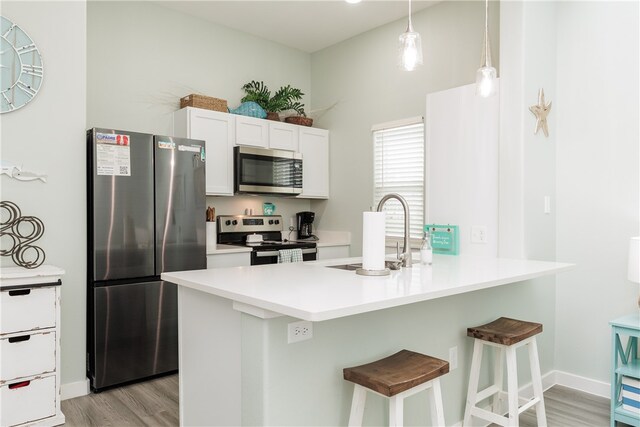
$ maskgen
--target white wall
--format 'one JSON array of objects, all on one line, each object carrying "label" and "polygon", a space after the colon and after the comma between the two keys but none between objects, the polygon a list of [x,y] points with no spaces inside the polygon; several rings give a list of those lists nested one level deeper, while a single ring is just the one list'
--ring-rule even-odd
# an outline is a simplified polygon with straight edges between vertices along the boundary
[{"label": "white wall", "polygon": [[[293,49],[148,2],[133,1],[121,2],[91,1],[88,5],[88,43],[87,70],[88,74],[87,127],[105,127],[160,134],[171,134],[171,113],[179,108],[179,98],[193,92],[226,99],[230,108],[237,108],[243,95],[242,85],[252,80],[263,80],[273,92],[283,85],[290,84],[306,93],[303,100],[308,110],[311,86],[310,54]],[[251,197],[209,197],[206,204],[217,207],[216,214],[242,214],[245,208],[253,208],[256,215],[262,211],[262,202],[269,201],[275,203],[278,208],[276,213],[289,217],[299,211],[307,211],[310,207],[309,201],[289,198],[255,196]]]},{"label": "white wall", "polygon": [[[406,21],[402,20],[383,26],[316,53],[312,54],[312,107],[316,109],[338,104],[317,121],[318,125],[331,130],[330,153],[330,175],[331,199],[325,202],[311,202],[311,208],[316,212],[320,227],[326,229],[352,231],[352,256],[361,254],[362,232],[362,211],[368,210],[373,203],[373,155],[371,133],[371,125],[399,119],[425,115],[426,94],[474,82],[480,59],[484,21],[484,5],[480,2],[455,2],[441,3],[414,14],[413,21],[415,30],[421,33],[425,65],[413,72],[402,71],[397,66],[397,38],[406,29]],[[498,6],[492,2],[490,8],[490,28],[495,66],[498,67]]]},{"label": "white wall", "polygon": [[195,92],[228,100],[229,108],[237,107],[243,94],[241,88],[243,84],[252,80],[263,80],[273,92],[286,83],[299,88],[306,94],[302,102],[309,104],[311,87],[310,78],[310,54],[271,42],[145,1],[114,2],[108,1],[91,1],[88,5],[88,47],[87,66],[88,78],[87,125],[129,129],[143,132],[165,134],[171,131],[171,113],[179,108],[179,97]]},{"label": "white wall", "polygon": [[[31,103],[17,111],[0,116],[1,133],[0,158],[23,166],[26,170],[48,174],[47,184],[39,181],[20,182],[3,175],[0,179],[1,200],[15,202],[21,209],[23,215],[35,215],[45,223],[44,237],[36,243],[46,252],[46,264],[59,266],[66,271],[62,287],[62,343],[61,374],[63,383],[82,382],[85,376],[86,244],[85,179],[86,43],[86,4],[82,1],[57,2],[9,1],[3,0],[1,13],[24,29],[39,47],[44,62],[45,74],[40,92]],[[2,266],[12,265],[10,258],[2,258]],[[3,250],[7,242],[3,239]]]},{"label": "white wall", "polygon": [[557,260],[578,264],[576,269],[557,277],[557,369],[609,383],[610,349],[609,320],[637,311],[638,286],[626,280],[628,238],[640,235],[640,206],[639,57],[639,2],[562,2],[558,4],[557,73],[557,96],[554,100],[557,135]]},{"label": "white wall", "polygon": [[[459,225],[459,234],[460,253],[496,257],[498,252],[498,202],[499,94],[486,99],[476,96],[476,85],[472,84],[434,93],[428,95],[425,120],[428,155],[427,223]],[[486,227],[486,243],[471,243],[471,231],[474,226]]]}]

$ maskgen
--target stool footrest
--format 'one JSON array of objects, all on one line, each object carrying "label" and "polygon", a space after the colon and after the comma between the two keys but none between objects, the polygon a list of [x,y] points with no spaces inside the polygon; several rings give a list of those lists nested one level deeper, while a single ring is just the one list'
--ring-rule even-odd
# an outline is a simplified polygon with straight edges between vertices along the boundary
[{"label": "stool footrest", "polygon": [[493,385],[483,390],[478,392],[476,397],[476,401],[472,403],[474,404],[474,405],[492,396],[501,391],[499,387],[497,385]]},{"label": "stool footrest", "polygon": [[508,418],[492,412],[478,407],[471,407],[471,415],[477,417],[482,418],[482,419],[502,426],[506,426],[509,422]]},{"label": "stool footrest", "polygon": [[527,410],[540,402],[540,398],[539,397],[535,397],[523,405],[519,407],[518,412],[519,415]]}]

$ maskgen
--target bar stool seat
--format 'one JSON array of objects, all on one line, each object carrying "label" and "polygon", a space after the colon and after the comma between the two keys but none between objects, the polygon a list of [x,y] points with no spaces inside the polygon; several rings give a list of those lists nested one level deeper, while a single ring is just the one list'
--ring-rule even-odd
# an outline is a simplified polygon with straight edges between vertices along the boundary
[{"label": "bar stool seat", "polygon": [[[474,346],[463,426],[470,426],[472,416],[503,426],[519,426],[519,414],[535,406],[538,426],[546,426],[546,418],[541,377],[536,339],[536,335],[542,332],[543,324],[502,317],[488,324],[467,328],[467,336],[474,338]],[[528,349],[533,391],[535,395],[519,407],[516,353],[516,349],[527,345]],[[478,392],[478,386],[484,345],[489,345],[495,349],[494,384]],[[505,417],[498,413],[501,409],[500,400],[503,387],[503,369],[502,360],[506,353],[507,378],[508,415]],[[492,405],[490,410],[479,407],[478,403],[492,396]]]},{"label": "bar stool seat", "polygon": [[502,317],[494,321],[484,325],[475,327],[471,327],[467,329],[467,335],[470,337],[492,342],[507,346],[513,345],[525,339],[538,334],[542,332],[543,325],[539,323],[523,321],[504,317]]},{"label": "bar stool seat", "polygon": [[390,406],[389,416],[391,426],[402,425],[403,419],[403,398],[428,389],[433,425],[444,425],[444,417],[439,377],[449,372],[449,362],[408,350],[401,351],[385,358],[363,365],[343,369],[344,379],[355,383],[354,392],[349,422],[349,426],[361,426],[367,391],[389,398]]}]

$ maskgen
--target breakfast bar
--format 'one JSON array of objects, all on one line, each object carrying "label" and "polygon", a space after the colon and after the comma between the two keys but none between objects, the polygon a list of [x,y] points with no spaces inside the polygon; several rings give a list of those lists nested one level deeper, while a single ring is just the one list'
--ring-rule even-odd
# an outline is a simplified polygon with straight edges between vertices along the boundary
[{"label": "breakfast bar", "polygon": [[[453,326],[456,318],[464,314],[467,320],[474,323],[509,314],[509,302],[515,298],[531,299],[531,317],[546,301],[536,301],[536,287],[540,278],[570,269],[571,264],[553,262],[464,256],[435,256],[432,266],[417,264],[382,277],[363,277],[343,266],[360,262],[358,258],[325,261],[163,273],[162,279],[176,283],[179,289],[180,425],[343,425],[347,423],[352,388],[342,380],[342,368],[391,354],[404,348],[432,354],[451,342],[457,343],[465,332]],[[301,320],[310,321],[310,340],[288,343],[288,324]],[[447,426],[461,420],[461,409],[447,407],[447,382],[443,386],[446,413],[455,413],[458,419],[447,419]],[[385,418],[380,412],[383,405],[374,405],[364,418],[379,423]],[[442,298],[454,298],[460,313],[443,309]],[[474,296],[479,292],[485,293],[480,306]],[[461,382],[463,375],[459,372],[451,381]],[[448,360],[448,354],[433,354]],[[467,359],[465,348],[460,358]]]}]

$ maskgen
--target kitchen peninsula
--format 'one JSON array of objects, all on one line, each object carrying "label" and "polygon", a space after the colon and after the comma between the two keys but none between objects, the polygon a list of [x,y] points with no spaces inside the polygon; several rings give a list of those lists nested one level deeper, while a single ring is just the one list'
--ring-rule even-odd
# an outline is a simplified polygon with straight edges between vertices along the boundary
[{"label": "kitchen peninsula", "polygon": [[[511,314],[509,300],[515,298],[531,298],[534,307],[536,278],[571,269],[571,264],[551,262],[462,256],[436,256],[433,266],[414,265],[385,277],[358,276],[352,271],[327,267],[359,262],[357,258],[301,263],[163,273],[162,279],[179,284],[180,369],[180,425],[343,425],[347,422],[352,388],[342,380],[342,368],[359,364],[406,348],[447,359],[445,354],[433,354],[432,348],[452,335],[456,338],[465,331],[447,332],[446,318],[457,313],[442,313],[436,300],[447,297],[459,298],[460,311],[472,322],[489,320],[487,310],[495,317]],[[313,339],[287,344],[287,324],[299,319],[311,321]],[[482,299],[496,302],[494,306],[475,309],[472,292],[494,292],[496,297]],[[444,380],[445,411],[451,414],[452,409],[447,410],[447,384]],[[526,286],[500,286],[529,280]],[[447,425],[460,420],[448,415]]]}]

